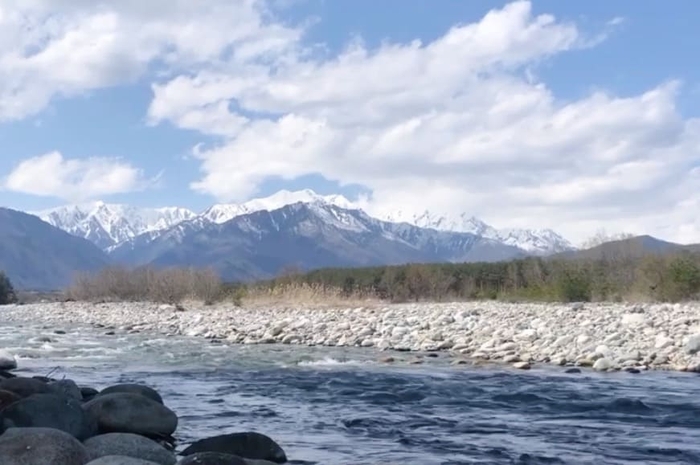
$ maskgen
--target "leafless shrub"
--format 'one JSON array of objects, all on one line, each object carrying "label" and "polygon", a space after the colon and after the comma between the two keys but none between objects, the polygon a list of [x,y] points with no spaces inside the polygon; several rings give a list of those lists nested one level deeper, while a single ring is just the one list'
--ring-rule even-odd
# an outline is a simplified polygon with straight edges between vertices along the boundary
[{"label": "leafless shrub", "polygon": [[76,277],[72,285],[66,292],[66,298],[82,301],[149,301],[175,304],[187,300],[203,301],[209,304],[218,300],[223,297],[223,286],[219,277],[213,270],[205,269],[183,268],[156,269],[148,267],[133,269],[122,267],[111,267],[94,274],[81,274]]}]

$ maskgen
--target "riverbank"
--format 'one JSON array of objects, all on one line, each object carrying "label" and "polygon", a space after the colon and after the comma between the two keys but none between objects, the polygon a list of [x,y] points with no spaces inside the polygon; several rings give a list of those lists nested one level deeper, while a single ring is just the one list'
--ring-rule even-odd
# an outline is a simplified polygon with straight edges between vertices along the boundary
[{"label": "riverbank", "polygon": [[200,337],[240,344],[297,344],[321,346],[351,346],[404,351],[445,351],[454,357],[455,363],[482,362],[505,363],[524,370],[536,363],[550,363],[558,365],[591,367],[599,371],[656,369],[700,372],[700,304],[659,304],[637,305],[610,304],[513,304],[494,302],[478,302],[439,304],[418,303],[348,308],[327,308],[265,307],[247,308],[191,304],[180,307],[146,303],[92,303],[66,302],[1,307],[2,319],[13,322],[32,321],[56,327],[71,323],[85,323],[102,326],[107,336],[117,331],[142,332]]}]

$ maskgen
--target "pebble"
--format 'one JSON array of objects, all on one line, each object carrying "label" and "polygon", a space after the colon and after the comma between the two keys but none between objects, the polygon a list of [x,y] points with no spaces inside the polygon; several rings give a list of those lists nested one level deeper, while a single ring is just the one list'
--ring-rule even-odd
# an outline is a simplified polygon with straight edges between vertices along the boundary
[{"label": "pebble", "polygon": [[[560,366],[574,365],[604,371],[624,369],[650,369],[700,371],[700,303],[627,305],[623,303],[550,304],[489,302],[395,304],[362,308],[308,308],[288,306],[244,308],[230,304],[204,305],[188,304],[187,311],[174,311],[173,307],[150,303],[108,303],[96,304],[80,302],[42,303],[4,307],[2,319],[11,322],[39,322],[57,330],[75,323],[88,323],[103,329],[105,335],[116,335],[128,330],[175,336],[205,337],[237,344],[287,344],[364,347],[368,350],[433,351],[448,352],[472,360],[501,361],[512,366],[516,364],[549,363]],[[0,351],[0,363],[12,364],[15,358]]]}]

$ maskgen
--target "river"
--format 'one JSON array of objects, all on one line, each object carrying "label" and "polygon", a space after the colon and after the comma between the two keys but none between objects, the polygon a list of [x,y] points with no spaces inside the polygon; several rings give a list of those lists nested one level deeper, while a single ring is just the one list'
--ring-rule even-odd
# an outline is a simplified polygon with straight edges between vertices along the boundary
[{"label": "river", "polygon": [[[408,363],[415,355],[381,352],[370,349],[338,349],[275,345],[236,346],[195,338],[118,333],[106,336],[107,329],[87,326],[57,327],[3,322],[0,314],[0,347],[19,355],[20,373],[72,378],[81,384],[102,388],[117,382],[143,382],[157,389],[181,419],[176,437],[181,445],[211,435],[250,430],[266,433],[282,445],[293,464],[355,465],[560,464],[700,464],[700,378],[697,374],[665,373],[565,374],[561,368],[539,367],[527,372],[495,367],[453,366],[447,356],[428,357],[422,365]],[[379,360],[391,354],[398,360],[390,365]]]}]

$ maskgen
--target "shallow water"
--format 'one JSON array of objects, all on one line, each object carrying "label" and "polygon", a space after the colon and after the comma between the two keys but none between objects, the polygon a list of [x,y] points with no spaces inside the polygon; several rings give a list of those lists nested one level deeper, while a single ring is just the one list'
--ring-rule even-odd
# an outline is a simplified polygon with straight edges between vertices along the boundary
[{"label": "shallow water", "polygon": [[[700,463],[700,376],[667,373],[563,375],[561,369],[543,368],[524,372],[504,369],[451,366],[446,354],[418,366],[400,362],[390,366],[375,361],[388,354],[366,349],[305,348],[290,346],[230,346],[201,339],[149,337],[141,334],[104,335],[106,330],[80,326],[48,328],[37,325],[13,325],[4,323],[0,312],[0,346],[20,355],[21,372],[70,378],[99,388],[115,382],[145,382],[162,392],[165,402],[181,417],[177,437],[181,444],[210,435],[251,429],[270,435],[283,446],[293,463],[334,465],[397,464],[407,465],[506,464],[621,464]],[[393,354],[399,359],[413,360],[414,354]],[[54,329],[66,330],[67,335],[53,334]]]}]

